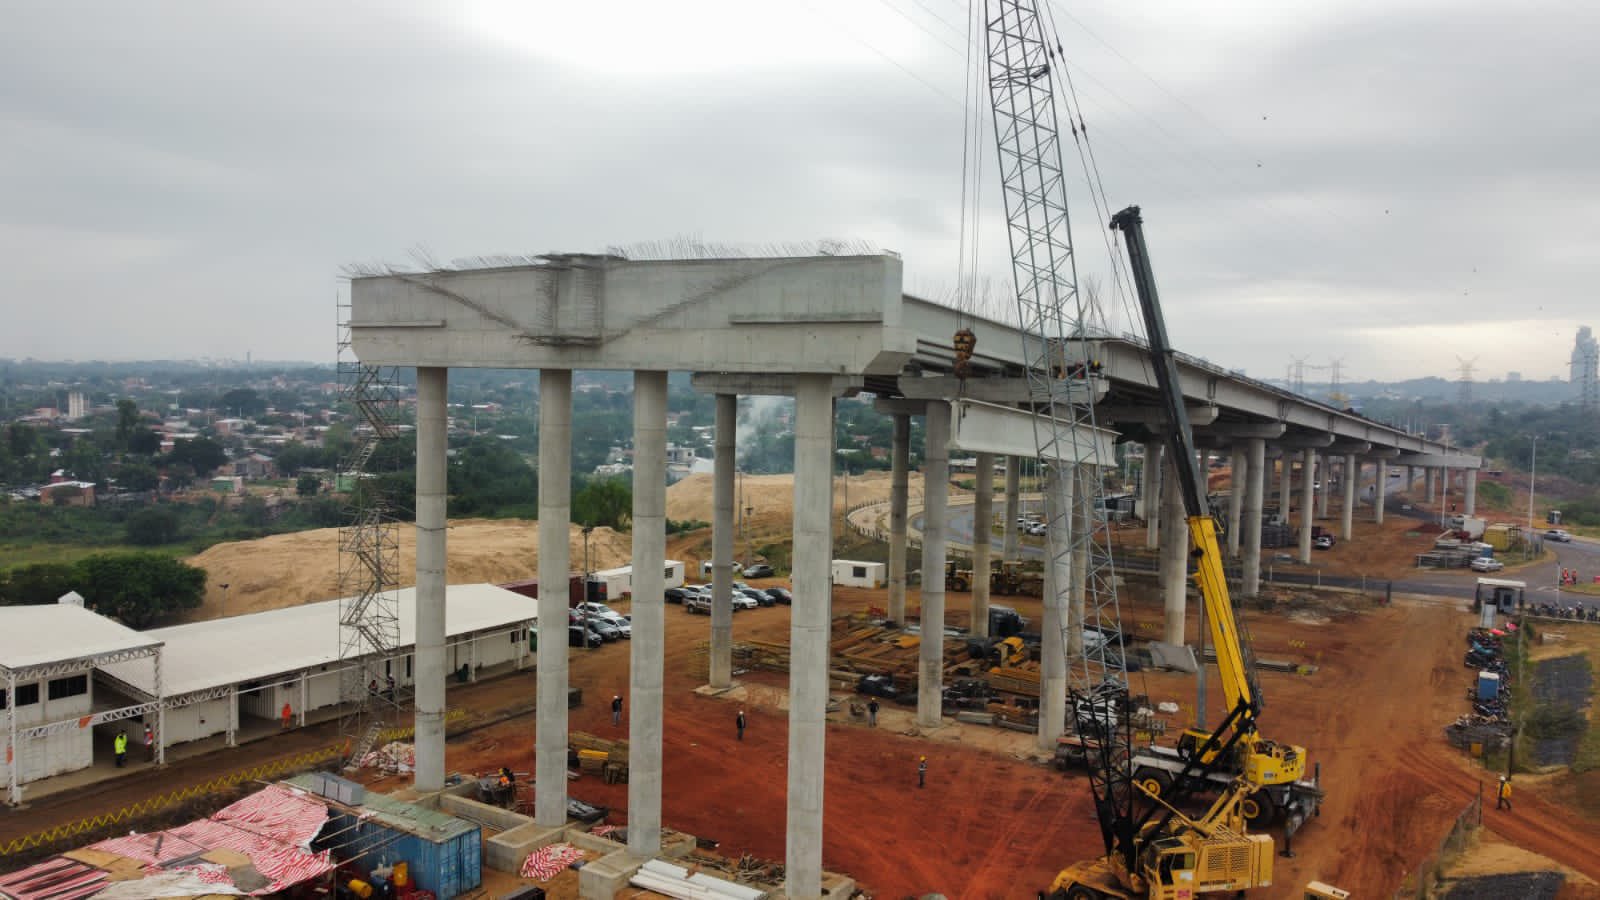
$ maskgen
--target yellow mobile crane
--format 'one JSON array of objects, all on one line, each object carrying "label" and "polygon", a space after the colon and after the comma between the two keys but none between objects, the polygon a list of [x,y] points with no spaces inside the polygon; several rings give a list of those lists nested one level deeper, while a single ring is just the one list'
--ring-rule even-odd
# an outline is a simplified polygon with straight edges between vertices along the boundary
[{"label": "yellow mobile crane", "polygon": [[[1110,226],[1123,232],[1144,322],[1155,375],[1167,419],[1166,448],[1176,469],[1188,525],[1190,549],[1229,712],[1217,729],[1190,728],[1181,735],[1176,749],[1150,746],[1133,753],[1134,778],[1144,789],[1159,795],[1179,786],[1186,791],[1225,790],[1235,777],[1258,789],[1241,803],[1248,823],[1261,827],[1282,815],[1287,842],[1306,819],[1318,812],[1323,795],[1318,774],[1307,780],[1307,755],[1304,747],[1262,738],[1258,730],[1258,716],[1264,703],[1255,675],[1249,639],[1234,611],[1225,578],[1216,524],[1205,504],[1204,483],[1152,274],[1139,207],[1132,206],[1114,215]],[[1198,773],[1191,764],[1197,759],[1202,765]],[[1229,745],[1231,754],[1216,748]]]},{"label": "yellow mobile crane", "polygon": [[[1051,898],[1145,898],[1149,900],[1186,900],[1199,892],[1243,890],[1271,885],[1274,843],[1271,836],[1246,832],[1245,804],[1257,790],[1244,780],[1230,785],[1205,815],[1190,820],[1174,805],[1188,787],[1233,758],[1243,730],[1218,730],[1198,745],[1178,773],[1170,800],[1160,800],[1135,783],[1131,766],[1132,718],[1121,639],[1070,641],[1068,630],[1114,625],[1110,633],[1121,634],[1107,533],[1101,528],[1071,525],[1078,516],[1057,500],[1054,485],[1047,493],[1047,565],[1057,572],[1078,571],[1082,608],[1055,633],[1044,634],[1044,651],[1079,645],[1068,669],[1068,717],[1082,742],[1105,854],[1069,867],[1050,885]],[[1078,300],[1054,93],[1060,47],[1045,32],[1038,0],[986,0],[983,11],[990,95],[1029,392],[1039,463],[1051,470],[1051,481],[1076,476],[1073,466],[1102,466],[1094,430],[1093,391],[1087,389],[1097,367],[1090,356],[1070,360],[1068,347],[1085,339],[1085,319]],[[961,377],[977,336],[965,328],[956,332],[957,376]],[[1053,602],[1066,606],[1072,587],[1055,580]],[[1100,479],[1088,478],[1083,500],[1097,505]]]}]

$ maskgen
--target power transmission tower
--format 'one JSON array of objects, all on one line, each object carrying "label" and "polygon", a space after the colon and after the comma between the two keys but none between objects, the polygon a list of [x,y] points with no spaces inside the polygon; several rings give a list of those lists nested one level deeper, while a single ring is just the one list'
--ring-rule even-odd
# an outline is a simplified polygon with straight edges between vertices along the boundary
[{"label": "power transmission tower", "polygon": [[1458,401],[1463,404],[1469,403],[1471,399],[1471,392],[1477,356],[1468,361],[1457,355],[1458,365]]},{"label": "power transmission tower", "polygon": [[1286,386],[1292,393],[1301,394],[1305,393],[1304,381],[1305,377],[1306,361],[1309,357],[1291,357],[1291,361],[1286,368]]},{"label": "power transmission tower", "polygon": [[398,368],[366,365],[355,357],[351,341],[351,305],[347,298],[337,302],[337,374],[341,398],[352,413],[352,447],[337,469],[335,490],[343,492],[345,504],[338,542],[340,729],[348,765],[356,765],[372,749],[385,726],[397,723],[401,700],[400,673],[393,672],[400,637],[397,589],[399,575],[398,522],[374,468],[384,444],[397,436],[400,405]]}]

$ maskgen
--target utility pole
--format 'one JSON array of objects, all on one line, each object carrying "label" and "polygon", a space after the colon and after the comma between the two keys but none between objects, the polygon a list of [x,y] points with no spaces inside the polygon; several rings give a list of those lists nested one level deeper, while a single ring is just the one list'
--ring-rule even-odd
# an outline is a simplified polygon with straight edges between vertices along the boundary
[{"label": "utility pole", "polygon": [[1525,541],[1526,555],[1531,557],[1533,548],[1535,495],[1537,455],[1537,436],[1531,436],[1530,486],[1528,508],[1528,530]]}]

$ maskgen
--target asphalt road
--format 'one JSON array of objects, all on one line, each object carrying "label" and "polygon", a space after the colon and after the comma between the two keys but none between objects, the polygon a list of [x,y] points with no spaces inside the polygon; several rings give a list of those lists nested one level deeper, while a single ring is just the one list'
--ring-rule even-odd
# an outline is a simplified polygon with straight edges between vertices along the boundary
[{"label": "asphalt road", "polygon": [[[1600,598],[1558,590],[1560,568],[1576,569],[1584,582],[1600,575],[1600,543],[1576,538],[1569,543],[1545,542],[1545,547],[1554,551],[1557,559],[1522,569],[1507,578],[1528,583],[1527,599],[1529,603],[1558,603],[1562,605],[1600,606]],[[1469,576],[1459,571],[1426,570],[1392,583],[1393,592],[1464,598],[1471,595],[1477,574]],[[1300,569],[1297,562],[1280,565],[1266,559],[1272,582],[1308,586],[1323,585],[1371,590],[1377,582],[1368,579]],[[973,537],[973,505],[950,506],[947,519],[947,539],[971,545]],[[1437,513],[1417,508],[1396,497],[1386,496],[1385,515],[1400,516],[1427,522],[1436,521]],[[1130,559],[1118,564],[1133,571],[1154,572],[1154,567],[1139,559]],[[1022,501],[1022,515],[1043,513],[1042,500]],[[1025,558],[1042,559],[1044,548],[1023,543],[1020,549]],[[1002,549],[1002,536],[991,535],[992,555],[997,559]],[[1389,479],[1384,492],[1391,495],[1402,489],[1401,479]],[[924,516],[919,512],[910,517],[912,528],[922,530]],[[1238,577],[1237,565],[1227,567],[1231,577]]]}]

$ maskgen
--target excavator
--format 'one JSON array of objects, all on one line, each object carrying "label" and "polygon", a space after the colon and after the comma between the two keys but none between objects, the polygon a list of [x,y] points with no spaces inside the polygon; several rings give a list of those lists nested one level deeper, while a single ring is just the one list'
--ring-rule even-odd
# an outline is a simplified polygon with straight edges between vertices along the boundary
[{"label": "excavator", "polygon": [[[1133,754],[1134,778],[1147,790],[1160,795],[1182,780],[1187,791],[1224,790],[1236,776],[1258,790],[1241,802],[1244,813],[1251,826],[1263,827],[1282,815],[1288,840],[1306,819],[1318,813],[1323,796],[1319,775],[1307,778],[1307,752],[1302,747],[1261,737],[1257,721],[1264,702],[1255,674],[1250,641],[1234,611],[1225,578],[1216,524],[1206,505],[1203,479],[1154,282],[1139,207],[1127,207],[1112,218],[1111,227],[1123,233],[1146,331],[1155,377],[1166,416],[1165,447],[1176,468],[1188,526],[1190,551],[1216,657],[1228,713],[1217,729],[1189,728],[1180,735],[1176,748],[1149,746]],[[1204,775],[1186,774],[1197,755]],[[1205,747],[1233,746],[1228,756]]]}]

